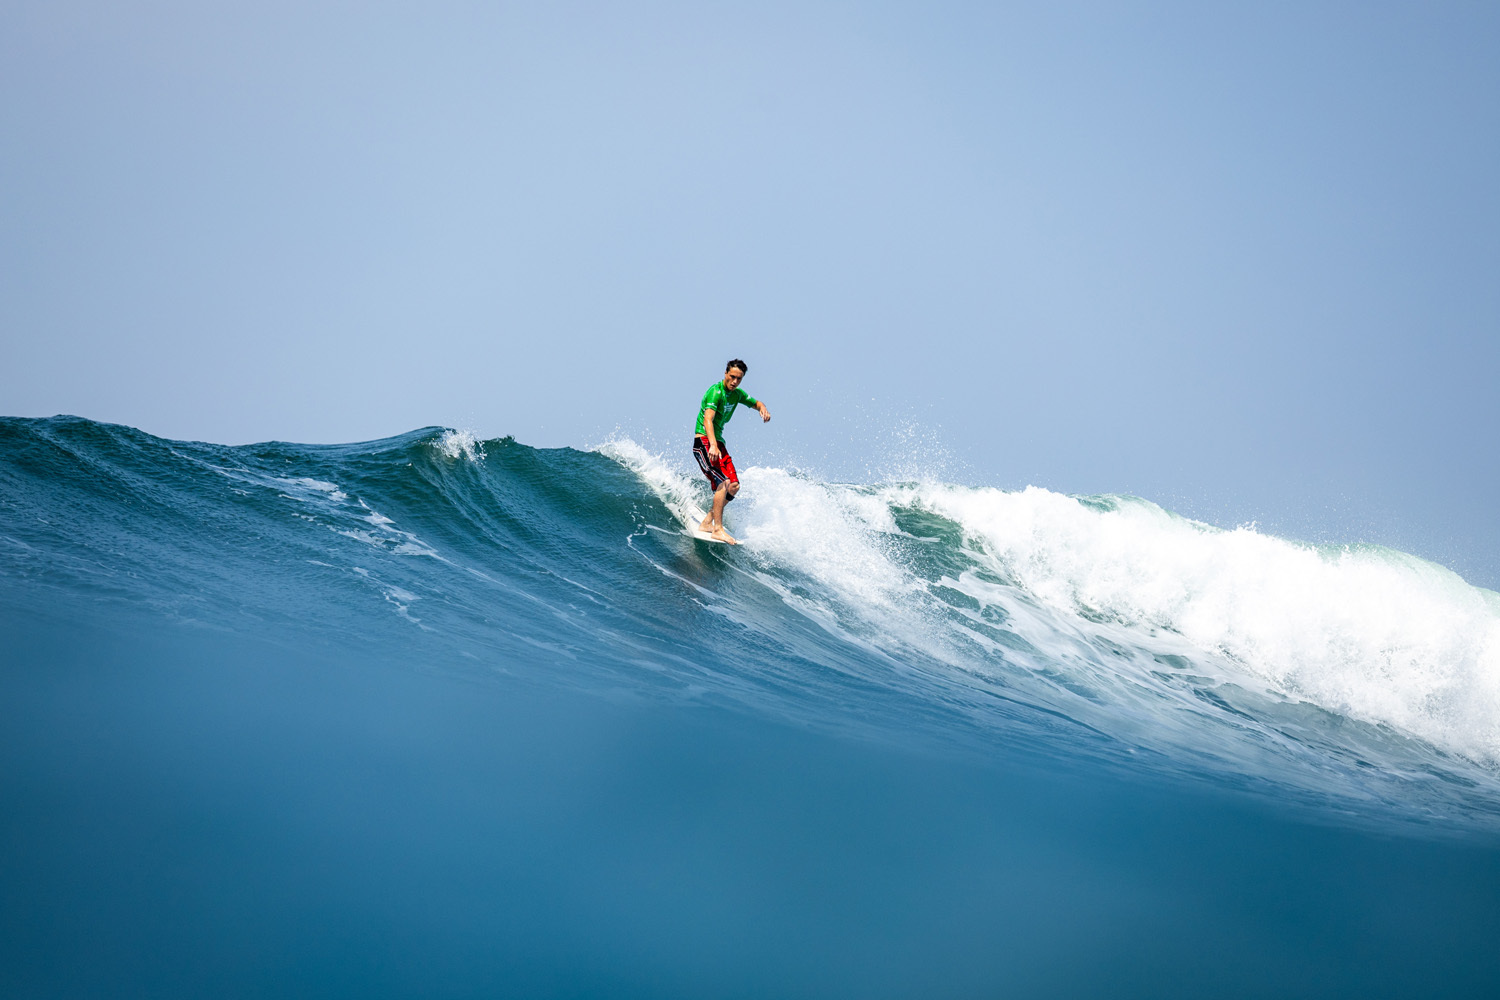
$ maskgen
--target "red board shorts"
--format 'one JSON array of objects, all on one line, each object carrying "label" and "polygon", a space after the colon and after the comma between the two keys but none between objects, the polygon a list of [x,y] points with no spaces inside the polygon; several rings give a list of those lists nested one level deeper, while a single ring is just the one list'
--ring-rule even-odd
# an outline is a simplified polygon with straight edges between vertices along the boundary
[{"label": "red board shorts", "polygon": [[699,466],[709,481],[711,488],[715,492],[728,482],[739,483],[738,476],[725,442],[721,439],[718,444],[722,457],[716,462],[711,460],[708,452],[709,444],[708,437],[699,435],[694,437],[693,452]]}]

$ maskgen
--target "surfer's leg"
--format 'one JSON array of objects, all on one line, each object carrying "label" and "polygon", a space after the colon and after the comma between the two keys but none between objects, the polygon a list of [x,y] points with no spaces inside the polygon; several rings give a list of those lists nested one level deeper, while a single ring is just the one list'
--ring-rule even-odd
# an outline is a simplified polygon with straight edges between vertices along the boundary
[{"label": "surfer's leg", "polygon": [[717,462],[708,458],[707,437],[695,437],[693,452],[700,468],[708,479],[713,493],[712,511],[700,522],[699,529],[725,541],[735,541],[723,529],[723,513],[725,505],[738,492],[739,486],[737,474],[725,443],[719,442],[721,457]]},{"label": "surfer's leg", "polygon": [[725,531],[723,525],[723,511],[728,502],[733,500],[739,490],[740,485],[733,461],[727,450],[727,446],[723,446],[723,453],[720,461],[717,465],[717,471],[724,477],[722,483],[716,487],[713,516],[714,524],[713,533],[715,537],[727,542],[737,541]]},{"label": "surfer's leg", "polygon": [[721,524],[723,501],[723,490],[726,478],[715,463],[709,459],[707,451],[707,438],[699,436],[694,439],[693,454],[703,473],[708,480],[714,495],[714,501],[711,512],[700,521],[699,530],[711,534],[717,525]]},{"label": "surfer's leg", "polygon": [[716,538],[725,542],[737,544],[737,540],[726,531],[723,526],[723,514],[725,505],[731,497],[731,489],[737,488],[737,484],[726,483],[715,492],[712,512],[710,516],[713,522],[711,529],[705,529]]},{"label": "surfer's leg", "polygon": [[708,519],[711,523],[713,529],[722,528],[724,507],[728,501],[728,483],[719,486],[714,495],[712,509]]},{"label": "surfer's leg", "polygon": [[714,492],[710,511],[700,523],[699,530],[711,534],[716,530],[721,529],[723,508],[726,501],[726,493],[724,488],[721,484]]},{"label": "surfer's leg", "polygon": [[[722,486],[726,491],[724,503],[732,501],[739,490],[740,484],[732,458],[729,454],[726,447],[716,469],[723,478]],[[716,489],[720,488],[716,484]]]}]

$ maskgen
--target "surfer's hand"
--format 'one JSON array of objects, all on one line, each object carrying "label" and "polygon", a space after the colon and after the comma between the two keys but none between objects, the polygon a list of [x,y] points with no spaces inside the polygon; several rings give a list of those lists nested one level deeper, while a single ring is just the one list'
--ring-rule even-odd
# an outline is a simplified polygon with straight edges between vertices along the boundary
[{"label": "surfer's hand", "polygon": [[759,412],[764,422],[769,422],[771,417],[767,408],[762,402],[758,407]]},{"label": "surfer's hand", "polygon": [[722,453],[716,443],[708,448],[708,456],[712,462],[719,462],[722,457]]}]

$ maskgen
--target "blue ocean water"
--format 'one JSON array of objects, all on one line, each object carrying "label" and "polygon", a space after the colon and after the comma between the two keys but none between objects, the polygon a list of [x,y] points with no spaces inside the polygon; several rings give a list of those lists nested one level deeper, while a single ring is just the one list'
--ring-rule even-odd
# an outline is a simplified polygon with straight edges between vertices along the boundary
[{"label": "blue ocean water", "polygon": [[406,996],[1483,996],[1500,986],[1500,598],[1412,555],[1374,548],[1324,548],[1191,522],[1138,498],[996,490],[929,481],[840,484],[790,470],[751,467],[728,519],[742,547],[701,544],[682,532],[707,498],[685,462],[619,439],[590,450],[539,449],[435,427],[363,444],[226,446],[163,440],[130,428],[62,417],[0,420],[0,762],[0,992],[16,996],[227,995]]}]

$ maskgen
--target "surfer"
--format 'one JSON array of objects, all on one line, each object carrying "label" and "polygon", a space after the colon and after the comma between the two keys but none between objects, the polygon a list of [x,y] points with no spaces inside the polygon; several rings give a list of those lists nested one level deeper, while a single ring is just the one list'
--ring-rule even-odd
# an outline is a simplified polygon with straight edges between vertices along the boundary
[{"label": "surfer", "polygon": [[722,436],[722,429],[732,416],[737,406],[742,403],[755,406],[765,423],[771,418],[764,403],[750,396],[739,386],[749,366],[742,360],[734,359],[727,363],[723,379],[712,384],[703,395],[698,411],[693,448],[694,456],[713,490],[712,510],[700,523],[699,530],[723,542],[738,544],[724,529],[722,517],[725,506],[739,491],[740,485],[733,462]]}]

